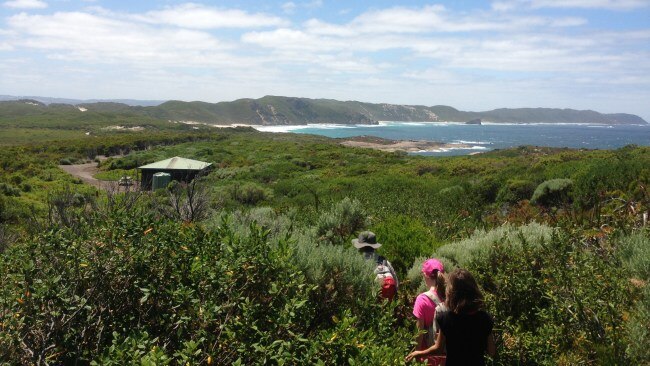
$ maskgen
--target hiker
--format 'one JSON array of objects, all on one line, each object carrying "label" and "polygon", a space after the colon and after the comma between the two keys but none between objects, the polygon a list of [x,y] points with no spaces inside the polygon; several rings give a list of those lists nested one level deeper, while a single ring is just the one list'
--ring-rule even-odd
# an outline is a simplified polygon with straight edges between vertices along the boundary
[{"label": "hiker", "polygon": [[[420,351],[428,349],[435,343],[435,339],[438,329],[435,321],[435,317],[438,312],[445,311],[446,307],[444,303],[446,297],[445,290],[445,282],[444,267],[441,261],[437,259],[428,259],[422,263],[422,274],[426,285],[427,291],[418,295],[415,301],[413,309],[413,314],[417,320],[417,327],[420,332],[418,336],[416,350]],[[445,357],[441,355],[430,355],[427,357],[420,357],[420,361],[427,360],[427,364],[433,366],[445,366]]]},{"label": "hiker", "polygon": [[442,311],[435,316],[440,330],[434,345],[425,350],[411,352],[406,358],[407,362],[415,357],[437,353],[446,348],[446,366],[481,366],[485,365],[484,355],[494,356],[496,352],[493,333],[493,321],[491,317],[484,309],[483,297],[474,278],[466,269],[456,269],[447,276],[446,301],[447,311]]},{"label": "hiker", "polygon": [[399,282],[396,274],[392,266],[388,260],[382,256],[377,255],[375,251],[383,244],[377,243],[375,234],[370,231],[365,231],[360,233],[357,239],[353,239],[352,242],[353,246],[358,249],[365,259],[374,261],[377,265],[374,271],[377,281],[381,286],[380,298],[391,300],[395,297],[399,286]]}]

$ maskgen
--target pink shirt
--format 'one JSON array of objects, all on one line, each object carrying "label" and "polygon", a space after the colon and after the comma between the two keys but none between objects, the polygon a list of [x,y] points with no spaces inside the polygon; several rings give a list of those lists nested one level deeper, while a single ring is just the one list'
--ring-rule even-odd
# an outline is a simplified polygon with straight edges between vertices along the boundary
[{"label": "pink shirt", "polygon": [[424,294],[419,294],[416,299],[414,305],[413,311],[413,315],[418,319],[423,320],[425,328],[431,325],[435,317],[435,310],[436,306],[435,303]]}]

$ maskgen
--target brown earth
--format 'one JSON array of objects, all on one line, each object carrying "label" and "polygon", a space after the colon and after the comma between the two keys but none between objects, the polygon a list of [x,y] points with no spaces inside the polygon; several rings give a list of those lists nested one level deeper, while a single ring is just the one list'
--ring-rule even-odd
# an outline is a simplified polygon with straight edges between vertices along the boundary
[{"label": "brown earth", "polygon": [[[111,181],[99,180],[93,176],[99,172],[98,163],[96,162],[92,162],[90,163],[79,164],[69,165],[59,165],[58,167],[71,175],[76,177],[80,179],[84,182],[91,185],[101,189],[106,189],[111,188],[117,185],[117,182]],[[98,157],[102,161],[108,159],[105,157]],[[115,158],[122,156],[113,156]]]},{"label": "brown earth", "polygon": [[71,165],[59,165],[59,168],[89,184],[99,188],[103,188],[103,185],[107,183],[106,181],[102,181],[94,178],[94,174],[99,172],[96,161],[91,163]]}]

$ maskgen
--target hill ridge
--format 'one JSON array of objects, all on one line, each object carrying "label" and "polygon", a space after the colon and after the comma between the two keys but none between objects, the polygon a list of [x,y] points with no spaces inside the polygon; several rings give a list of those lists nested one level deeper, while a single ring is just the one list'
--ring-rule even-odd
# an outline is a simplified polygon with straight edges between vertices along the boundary
[{"label": "hill ridge", "polygon": [[383,103],[371,103],[351,100],[345,101],[321,98],[317,99],[266,95],[257,99],[249,98],[213,103],[201,101],[191,101],[169,100],[156,105],[134,105],[120,102],[116,100],[106,100],[93,102],[83,101],[76,103],[48,103],[34,97],[0,101],[0,118],[9,118],[24,114],[46,114],[55,109],[59,112],[64,105],[73,106],[95,112],[136,115],[170,121],[189,121],[210,124],[291,125],[332,123],[343,124],[376,124],[380,121],[434,122],[465,122],[478,119],[489,122],[504,123],[573,123],[616,124],[648,124],[644,119],[636,115],[625,113],[615,113],[605,114],[590,110],[580,110],[565,108],[546,108],[538,107],[516,108],[501,108],[479,112],[461,111],[451,106],[439,105],[430,106]]}]

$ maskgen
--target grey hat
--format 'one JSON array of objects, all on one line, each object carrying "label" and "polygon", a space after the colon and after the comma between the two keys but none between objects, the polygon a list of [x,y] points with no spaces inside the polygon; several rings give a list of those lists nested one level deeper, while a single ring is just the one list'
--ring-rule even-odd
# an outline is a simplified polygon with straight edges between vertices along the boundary
[{"label": "grey hat", "polygon": [[358,249],[361,249],[365,247],[370,247],[374,249],[378,249],[383,244],[377,243],[375,234],[370,231],[364,231],[359,234],[358,239],[353,239],[352,242],[353,246]]}]

